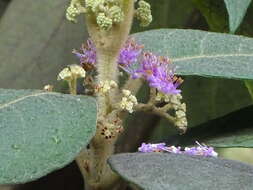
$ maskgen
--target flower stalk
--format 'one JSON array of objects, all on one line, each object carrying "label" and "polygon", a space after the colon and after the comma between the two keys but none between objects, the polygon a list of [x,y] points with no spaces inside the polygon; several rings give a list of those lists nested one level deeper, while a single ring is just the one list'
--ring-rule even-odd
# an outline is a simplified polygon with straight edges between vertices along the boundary
[{"label": "flower stalk", "polygon": [[[117,136],[109,140],[104,137],[101,133],[102,130],[106,128],[105,118],[112,112],[112,106],[115,102],[115,98],[118,93],[116,89],[111,89],[106,96],[100,95],[97,96],[99,109],[98,117],[97,132],[91,141],[90,146],[84,153],[79,155],[77,159],[78,164],[84,175],[87,189],[96,190],[112,189],[113,186],[118,179],[118,177],[112,172],[107,164],[107,160],[114,150],[114,144],[117,138]],[[97,84],[107,81],[114,81],[118,84],[118,78],[119,74],[117,60],[121,48],[124,44],[128,37],[130,30],[134,14],[134,0],[119,0],[124,16],[124,20],[121,22],[112,26],[109,30],[103,30],[98,26],[97,17],[95,13],[86,14],[86,22],[89,34],[96,48],[97,58]],[[117,120],[117,114],[111,117]]]}]

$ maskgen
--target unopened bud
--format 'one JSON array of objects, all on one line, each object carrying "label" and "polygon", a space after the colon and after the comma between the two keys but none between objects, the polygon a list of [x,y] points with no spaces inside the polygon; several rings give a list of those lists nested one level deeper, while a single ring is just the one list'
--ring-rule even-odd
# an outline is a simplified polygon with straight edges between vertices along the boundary
[{"label": "unopened bud", "polygon": [[138,4],[139,6],[139,8],[137,10],[137,19],[140,20],[140,25],[144,27],[149,25],[152,21],[152,17],[150,4],[143,0],[140,0]]},{"label": "unopened bud", "polygon": [[99,13],[97,17],[97,23],[100,29],[108,31],[112,26],[113,21],[112,20],[112,19],[106,16],[105,13]]}]

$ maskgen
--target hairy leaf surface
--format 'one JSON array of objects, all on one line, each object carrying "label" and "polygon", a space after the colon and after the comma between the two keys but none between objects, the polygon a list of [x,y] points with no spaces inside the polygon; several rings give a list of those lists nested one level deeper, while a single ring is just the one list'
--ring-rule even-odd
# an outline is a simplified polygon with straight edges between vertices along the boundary
[{"label": "hairy leaf surface", "polygon": [[178,65],[177,73],[183,75],[196,75],[201,76],[216,77],[240,79],[253,79],[253,39],[245,37],[239,36],[194,30],[168,29],[162,29],[158,30],[152,30],[135,34],[138,42],[145,45],[145,49],[162,56],[168,56],[177,67]]},{"label": "hairy leaf surface", "polygon": [[234,33],[241,23],[244,17],[251,2],[251,0],[224,0],[228,11],[229,17],[229,22],[230,32]]},{"label": "hairy leaf surface", "polygon": [[166,153],[128,153],[126,154],[120,154],[112,156],[109,160],[109,163],[113,170],[126,180],[136,185],[142,189],[147,190],[197,190],[203,189],[214,190],[220,189],[239,190],[237,189],[251,190],[253,185],[253,168],[252,166],[235,161],[219,159],[220,158],[209,158],[198,156],[179,155]]},{"label": "hairy leaf surface", "polygon": [[0,89],[0,152],[1,156],[0,163],[0,184],[21,183],[27,182],[43,176],[52,171],[60,168],[72,161],[75,157],[88,143],[95,132],[96,126],[96,104],[94,98],[83,96],[75,96],[52,93],[34,90],[10,90]]}]

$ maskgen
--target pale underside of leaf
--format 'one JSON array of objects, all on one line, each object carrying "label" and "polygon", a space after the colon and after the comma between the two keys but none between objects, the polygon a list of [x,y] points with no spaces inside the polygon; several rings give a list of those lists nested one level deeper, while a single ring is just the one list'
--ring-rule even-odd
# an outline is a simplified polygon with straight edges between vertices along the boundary
[{"label": "pale underside of leaf", "polygon": [[226,5],[229,16],[229,24],[230,32],[233,33],[235,32],[241,23],[244,17],[251,2],[251,0],[224,0]]}]

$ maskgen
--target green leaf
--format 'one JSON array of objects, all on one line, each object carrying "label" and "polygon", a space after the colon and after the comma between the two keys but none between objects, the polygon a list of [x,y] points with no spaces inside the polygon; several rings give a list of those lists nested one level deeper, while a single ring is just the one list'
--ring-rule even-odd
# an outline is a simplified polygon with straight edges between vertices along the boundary
[{"label": "green leaf", "polygon": [[233,33],[234,33],[241,23],[244,17],[251,2],[251,0],[224,0],[228,11],[229,17],[229,22],[230,32]]},{"label": "green leaf", "polygon": [[245,84],[246,88],[247,86],[248,91],[252,98],[253,98],[253,82],[251,81],[247,81],[246,79]]},{"label": "green leaf", "polygon": [[232,132],[227,134],[223,136],[219,135],[218,137],[212,138],[209,140],[205,141],[205,143],[209,145],[214,147],[225,148],[243,147],[244,148],[253,148],[253,128],[249,128],[247,129],[242,129],[235,132]]},{"label": "green leaf", "polygon": [[168,137],[166,141],[170,144],[182,146],[187,146],[195,143],[195,141],[203,142],[208,145],[216,147],[244,147],[253,148],[253,120],[252,115],[253,111],[253,107],[252,105],[245,108],[235,111],[224,116],[216,119],[211,120],[207,122],[189,129],[186,134],[182,135],[177,135]]},{"label": "green leaf", "polygon": [[207,0],[192,0],[192,2],[205,18],[205,19],[208,24],[210,30],[214,32],[227,32],[228,30],[228,17],[226,8],[224,2],[220,0],[219,1]]},{"label": "green leaf", "polygon": [[214,77],[218,77],[240,79],[253,79],[253,39],[245,37],[226,34],[222,34],[195,30],[162,29],[158,30],[154,30],[138,33],[134,35],[138,42],[144,44],[146,49],[147,50],[163,56],[168,56],[177,67],[178,65],[177,73],[183,75],[193,75]]},{"label": "green leaf", "polygon": [[88,144],[95,132],[96,126],[96,104],[94,98],[83,96],[76,96],[66,95],[35,90],[10,90],[0,89],[0,150],[1,154],[0,165],[0,184],[22,183],[33,180],[45,175],[54,170],[61,168],[73,160],[78,153]]},{"label": "green leaf", "polygon": [[109,160],[109,164],[113,170],[126,180],[136,185],[142,189],[147,190],[196,190],[205,189],[212,190],[223,189],[236,190],[240,189],[247,190],[251,190],[253,185],[253,166],[234,161],[216,158],[196,156],[194,157],[190,156],[165,153],[130,153],[126,154],[120,154],[112,156]]},{"label": "green leaf", "polygon": [[74,48],[79,49],[79,48],[88,35],[85,29],[84,20],[82,16],[79,17],[78,24],[73,24],[65,19],[65,11],[71,0],[46,0],[40,1],[28,0],[24,1],[16,0],[12,0],[8,6],[0,21],[0,62],[1,66],[0,73],[1,88],[5,88],[22,89],[26,88],[31,89],[42,89],[45,84],[56,84],[57,75],[60,70],[67,65],[80,62],[71,52]]}]

